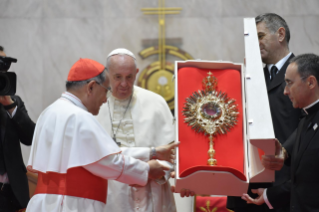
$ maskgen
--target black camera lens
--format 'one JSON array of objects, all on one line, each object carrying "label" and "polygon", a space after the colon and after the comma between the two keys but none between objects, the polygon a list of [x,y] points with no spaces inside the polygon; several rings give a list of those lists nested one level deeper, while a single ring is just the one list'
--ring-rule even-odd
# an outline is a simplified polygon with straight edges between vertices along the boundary
[{"label": "black camera lens", "polygon": [[7,95],[14,95],[16,91],[16,74],[13,72],[8,72],[4,73],[0,73],[0,96]]},{"label": "black camera lens", "polygon": [[7,92],[10,88],[10,86],[8,76],[7,76],[4,74],[0,74],[0,92],[3,93],[7,93]]},{"label": "black camera lens", "polygon": [[12,62],[17,62],[17,59],[13,58],[0,56],[0,96],[9,95],[14,95],[16,91],[16,74],[13,72],[7,72]]}]

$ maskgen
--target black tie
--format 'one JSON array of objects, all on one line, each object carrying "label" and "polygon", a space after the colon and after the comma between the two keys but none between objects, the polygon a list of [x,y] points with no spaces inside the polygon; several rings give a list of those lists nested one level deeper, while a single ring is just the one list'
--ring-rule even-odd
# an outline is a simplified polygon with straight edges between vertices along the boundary
[{"label": "black tie", "polygon": [[275,65],[271,68],[270,75],[271,73],[271,77],[270,81],[272,81],[274,78],[278,70],[276,66]]}]

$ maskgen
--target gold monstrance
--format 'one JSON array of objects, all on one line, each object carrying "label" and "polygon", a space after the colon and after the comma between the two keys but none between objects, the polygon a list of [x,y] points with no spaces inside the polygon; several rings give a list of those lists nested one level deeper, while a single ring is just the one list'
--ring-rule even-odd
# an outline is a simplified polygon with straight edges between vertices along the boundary
[{"label": "gold monstrance", "polygon": [[213,136],[216,136],[218,132],[218,134],[226,134],[230,129],[236,125],[237,121],[237,117],[239,113],[237,107],[235,104],[235,100],[227,97],[227,94],[216,90],[217,84],[217,80],[210,71],[207,77],[204,78],[202,82],[203,88],[205,90],[200,90],[194,93],[186,99],[185,107],[184,107],[182,112],[185,117],[185,122],[194,130],[198,133],[204,133],[205,135],[209,135],[210,145],[208,153],[209,157],[208,161],[208,165],[217,165],[217,161],[218,160],[214,159],[215,151],[213,148]]}]

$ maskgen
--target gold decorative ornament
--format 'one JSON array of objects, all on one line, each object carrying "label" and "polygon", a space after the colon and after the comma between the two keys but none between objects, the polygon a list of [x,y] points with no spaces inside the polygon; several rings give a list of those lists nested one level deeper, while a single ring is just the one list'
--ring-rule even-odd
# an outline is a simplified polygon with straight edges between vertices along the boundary
[{"label": "gold decorative ornament", "polygon": [[213,206],[210,206],[210,202],[208,199],[206,202],[206,208],[202,207],[200,207],[201,210],[205,212],[216,212],[218,209],[218,207],[214,207],[211,211],[210,208]]},{"label": "gold decorative ornament", "polygon": [[[174,74],[174,66],[173,62],[166,61],[166,55],[177,57],[183,60],[190,60],[194,58],[191,55],[185,51],[177,47],[172,45],[168,45],[167,40],[173,41],[174,44],[174,38],[170,39],[166,37],[165,29],[166,25],[166,20],[165,15],[171,15],[180,14],[182,8],[176,7],[165,7],[165,0],[158,0],[158,7],[154,8],[142,8],[143,14],[148,15],[158,15],[158,20],[159,34],[156,40],[158,44],[156,45],[149,46],[141,51],[139,54],[143,60],[153,55],[158,55],[158,60],[153,62],[141,71],[137,81],[137,85],[152,91],[160,95],[165,99],[171,110],[174,109],[174,96],[175,94],[174,87],[175,89],[174,82],[172,79]],[[148,43],[153,43],[153,39],[148,39]],[[180,40],[179,38],[175,38],[176,40]]]},{"label": "gold decorative ornament", "polygon": [[210,144],[209,145],[210,147],[208,153],[209,157],[208,161],[208,165],[217,165],[217,161],[218,160],[214,159],[215,151],[213,148],[213,136],[216,136],[218,134],[225,134],[230,131],[230,129],[236,125],[237,121],[237,117],[239,113],[234,99],[228,98],[226,93],[220,91],[218,92],[216,88],[217,86],[217,78],[213,76],[211,72],[209,72],[207,77],[202,80],[203,89],[193,93],[192,95],[187,98],[182,112],[185,117],[185,123],[198,133],[203,133],[208,136],[209,135]]}]

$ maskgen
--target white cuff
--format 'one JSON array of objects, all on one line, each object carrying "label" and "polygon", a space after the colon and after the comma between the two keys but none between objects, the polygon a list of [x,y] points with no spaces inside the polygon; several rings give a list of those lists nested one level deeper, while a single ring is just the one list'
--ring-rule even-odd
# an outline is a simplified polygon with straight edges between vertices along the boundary
[{"label": "white cuff", "polygon": [[265,202],[269,208],[269,209],[273,209],[273,208],[269,201],[267,197],[266,190],[267,192],[267,187],[263,192],[263,197]]},{"label": "white cuff", "polygon": [[150,167],[149,164],[138,159],[129,156],[123,155],[124,160],[125,160],[123,172],[122,173],[116,180],[123,183],[130,184],[137,184],[143,186],[147,185]]},{"label": "white cuff", "polygon": [[148,147],[121,147],[122,153],[122,154],[133,157],[133,158],[141,160],[145,162],[148,162],[150,159],[150,148]]}]

